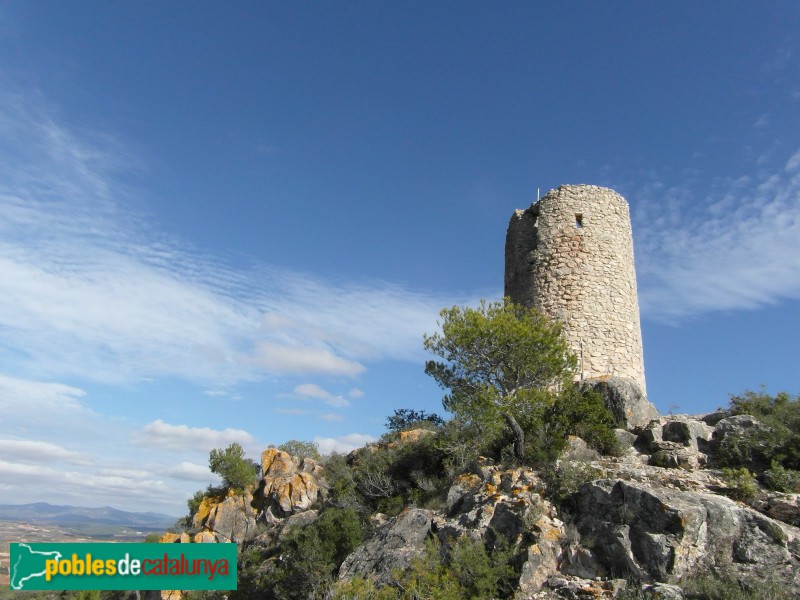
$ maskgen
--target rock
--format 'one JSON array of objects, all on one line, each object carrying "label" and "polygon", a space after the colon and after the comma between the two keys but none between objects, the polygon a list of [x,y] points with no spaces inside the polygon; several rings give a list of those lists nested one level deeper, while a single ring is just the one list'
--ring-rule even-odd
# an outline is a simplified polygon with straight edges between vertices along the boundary
[{"label": "rock", "polygon": [[736,416],[727,417],[719,421],[716,425],[714,432],[714,439],[721,442],[727,435],[741,435],[750,430],[768,429],[758,419],[750,415],[734,415]]},{"label": "rock", "polygon": [[553,575],[558,572],[559,560],[562,554],[562,542],[565,532],[564,524],[559,520],[542,514],[532,526],[530,532],[536,541],[526,549],[525,560],[520,574],[518,597],[527,595],[539,591],[547,580]]},{"label": "rock", "polygon": [[800,528],[800,494],[792,493],[791,494],[776,492],[765,492],[750,503],[752,507],[773,518]]},{"label": "rock", "polygon": [[339,570],[339,579],[347,579],[358,576],[369,577],[379,584],[385,584],[393,581],[392,570],[407,570],[414,558],[424,553],[424,541],[431,531],[432,511],[420,509],[408,509],[377,530],[371,539],[357,548],[346,557]]},{"label": "rock", "polygon": [[698,420],[702,421],[712,427],[713,427],[721,420],[730,416],[731,416],[730,412],[721,409],[710,413],[701,414],[694,417]]},{"label": "rock", "polygon": [[726,498],[708,493],[688,492],[631,481],[615,480],[599,480],[582,485],[575,498],[577,512],[576,523],[583,547],[590,547],[605,570],[616,575],[630,575],[645,582],[661,582],[680,578],[702,569],[728,569],[736,579],[754,581],[769,574],[775,574],[777,565],[781,567],[780,575],[800,593],[800,530],[778,522]]},{"label": "rock", "polygon": [[582,383],[583,389],[591,389],[601,394],[606,406],[612,413],[617,421],[625,428],[629,430],[634,430],[645,427],[654,419],[658,418],[659,414],[655,406],[650,403],[644,395],[640,386],[634,381],[617,377],[605,377],[586,380]]},{"label": "rock", "polygon": [[303,512],[291,515],[284,522],[279,534],[278,540],[282,539],[292,528],[301,527],[301,528],[309,525],[317,519],[318,513],[316,510],[308,510]]},{"label": "rock", "polygon": [[214,532],[218,541],[239,543],[253,539],[256,534],[256,521],[257,511],[253,506],[253,496],[249,492],[241,495],[230,495],[212,509],[202,526]]},{"label": "rock", "polygon": [[426,429],[413,429],[415,430],[404,431],[400,432],[400,436],[399,440],[401,445],[405,445],[407,444],[414,443],[434,433],[432,430]]},{"label": "rock", "polygon": [[679,468],[689,470],[697,470],[701,465],[706,463],[706,456],[691,447],[686,447],[677,442],[665,441],[654,443],[653,445],[656,449],[652,454],[650,458],[649,464],[660,467],[667,468]]},{"label": "rock", "polygon": [[685,597],[682,588],[676,585],[672,585],[663,583],[658,583],[654,584],[641,586],[641,590],[645,598],[649,598],[661,600],[684,600]]},{"label": "rock", "polygon": [[618,428],[614,430],[614,434],[616,438],[619,445],[620,449],[623,453],[627,452],[631,448],[632,448],[637,438],[635,434],[625,429]]},{"label": "rock", "polygon": [[216,543],[217,541],[215,534],[213,532],[206,530],[196,533],[192,542],[197,543]]},{"label": "rock", "polygon": [[567,440],[566,446],[559,457],[559,460],[589,462],[599,460],[600,454],[588,445],[585,441],[578,437],[570,435]]},{"label": "rock", "polygon": [[166,532],[159,538],[158,543],[176,543],[180,542],[180,534],[174,533]]},{"label": "rock", "polygon": [[271,516],[281,518],[307,510],[316,503],[322,490],[326,489],[327,485],[322,477],[322,467],[315,461],[309,458],[301,459],[274,448],[269,448],[262,455],[262,470],[263,476],[259,490],[264,510],[270,512]]},{"label": "rock", "polygon": [[685,415],[670,415],[664,418],[664,423],[662,427],[662,440],[675,442],[691,448],[696,451],[700,451],[704,450],[712,439],[714,431],[709,425],[704,422]]}]

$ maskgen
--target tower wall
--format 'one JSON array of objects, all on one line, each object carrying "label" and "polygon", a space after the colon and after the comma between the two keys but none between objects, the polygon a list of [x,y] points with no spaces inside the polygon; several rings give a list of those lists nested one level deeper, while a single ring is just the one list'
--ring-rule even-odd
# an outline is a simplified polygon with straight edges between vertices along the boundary
[{"label": "tower wall", "polygon": [[578,357],[582,380],[611,375],[637,382],[645,393],[645,383],[642,344],[629,209],[624,198],[612,190],[595,186],[578,185],[561,187],[551,191],[528,209],[515,211],[508,228],[506,243],[505,295],[517,303],[535,307],[564,324],[566,337]]}]

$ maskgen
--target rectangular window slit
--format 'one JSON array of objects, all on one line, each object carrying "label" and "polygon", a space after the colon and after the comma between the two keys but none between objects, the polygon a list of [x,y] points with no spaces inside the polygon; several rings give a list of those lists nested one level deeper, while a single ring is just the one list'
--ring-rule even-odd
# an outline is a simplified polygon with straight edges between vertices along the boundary
[{"label": "rectangular window slit", "polygon": [[578,230],[579,229],[583,227],[583,218],[582,214],[576,214],[575,217],[575,226]]}]

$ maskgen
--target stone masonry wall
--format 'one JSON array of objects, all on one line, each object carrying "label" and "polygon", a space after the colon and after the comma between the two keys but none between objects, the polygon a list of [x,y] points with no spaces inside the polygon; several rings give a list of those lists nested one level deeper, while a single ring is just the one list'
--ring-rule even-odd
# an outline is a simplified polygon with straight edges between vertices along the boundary
[{"label": "stone masonry wall", "polygon": [[572,185],[553,190],[526,210],[517,210],[511,218],[506,239],[505,295],[517,303],[534,306],[550,317],[560,320],[565,326],[566,337],[577,355],[583,379],[613,375],[638,382],[645,394],[645,380],[631,228],[628,205],[624,198],[610,189],[585,185]]}]

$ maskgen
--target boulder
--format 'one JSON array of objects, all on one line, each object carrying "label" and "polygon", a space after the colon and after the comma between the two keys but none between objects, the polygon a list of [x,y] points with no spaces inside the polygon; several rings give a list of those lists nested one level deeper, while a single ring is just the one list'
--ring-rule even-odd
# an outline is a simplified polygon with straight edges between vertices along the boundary
[{"label": "boulder", "polygon": [[277,539],[282,540],[291,529],[298,527],[304,527],[309,525],[317,519],[318,513],[316,510],[308,510],[303,512],[294,514],[288,517],[284,522]]},{"label": "boulder", "polygon": [[424,554],[424,541],[431,531],[432,511],[420,509],[408,509],[378,529],[370,540],[360,546],[346,557],[339,570],[339,579],[348,579],[358,576],[369,577],[378,584],[386,584],[393,581],[392,571],[408,569],[413,559]]},{"label": "boulder", "polygon": [[399,440],[401,445],[404,445],[414,443],[434,433],[432,430],[426,429],[413,429],[415,430],[404,431],[400,432],[400,436]]},{"label": "boulder", "polygon": [[735,415],[722,419],[716,423],[714,434],[715,441],[722,441],[727,435],[742,435],[752,430],[755,431],[769,429],[764,425],[755,417],[751,415]]},{"label": "boulder", "polygon": [[770,492],[765,492],[750,503],[752,507],[773,518],[800,528],[800,494],[792,493]]},{"label": "boulder", "polygon": [[695,451],[702,451],[706,449],[709,442],[712,440],[714,429],[706,423],[700,420],[695,419],[686,415],[671,415],[664,417],[664,422],[662,426],[662,440],[674,442],[690,448]]},{"label": "boulder", "polygon": [[583,381],[581,385],[585,389],[590,389],[596,391],[602,395],[605,405],[612,413],[621,426],[629,430],[634,430],[645,427],[654,419],[658,418],[659,414],[655,406],[648,401],[639,384],[634,381],[617,377],[603,377]]},{"label": "boulder", "polygon": [[756,511],[723,497],[707,493],[689,492],[631,481],[617,480],[599,480],[582,485],[575,497],[576,525],[581,537],[581,545],[590,548],[605,571],[615,576],[634,577],[646,583],[674,580],[704,569],[728,570],[739,580],[755,581],[768,574],[780,577],[800,593],[800,530],[773,520]]},{"label": "boulder", "polygon": [[322,466],[310,458],[301,459],[274,448],[269,448],[262,455],[262,470],[263,476],[259,489],[260,501],[264,510],[269,512],[272,517],[281,518],[310,509],[316,502],[327,487],[322,476]]},{"label": "boulder", "polygon": [[241,495],[231,495],[215,506],[211,510],[207,518],[203,524],[204,528],[214,532],[218,541],[239,543],[253,539],[256,535],[256,521],[257,511],[253,506],[253,496],[249,492]]},{"label": "boulder", "polygon": [[214,533],[207,530],[196,533],[192,542],[197,543],[216,543],[217,539]]}]

